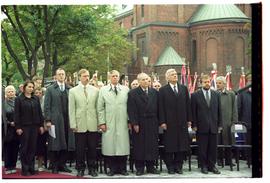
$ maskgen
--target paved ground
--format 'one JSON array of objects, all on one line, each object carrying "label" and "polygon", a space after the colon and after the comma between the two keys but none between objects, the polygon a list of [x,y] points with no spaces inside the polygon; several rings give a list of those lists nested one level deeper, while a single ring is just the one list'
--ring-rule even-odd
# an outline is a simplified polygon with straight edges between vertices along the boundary
[{"label": "paved ground", "polygon": [[[165,179],[171,178],[175,179],[188,178],[248,178],[252,177],[252,167],[248,168],[246,161],[244,161],[240,160],[240,171],[237,171],[235,166],[233,169],[233,171],[231,171],[229,166],[221,167],[217,166],[221,173],[222,174],[216,175],[210,172],[206,175],[201,173],[199,168],[198,170],[197,166],[197,162],[195,158],[196,157],[193,157],[191,163],[191,171],[188,170],[188,162],[185,162],[183,169],[183,174],[181,175],[177,174],[171,175],[168,174],[163,162],[163,169],[160,175],[154,175],[148,174],[141,176],[136,176],[134,170],[133,174],[130,170],[128,170],[129,176],[115,175],[112,177],[110,177],[103,173],[99,173],[98,177],[95,178],[98,179],[146,179],[150,178],[151,179],[155,178],[162,179],[167,178]],[[74,175],[78,174],[74,167],[75,165],[74,162],[70,168],[72,169],[72,173],[71,174],[67,173],[62,173],[65,174],[70,175]],[[90,176],[85,174],[85,178],[93,178]],[[17,166],[18,167],[20,167],[19,162]],[[88,172],[86,169],[85,173],[87,174]],[[46,170],[44,171],[48,171],[50,170]]]}]

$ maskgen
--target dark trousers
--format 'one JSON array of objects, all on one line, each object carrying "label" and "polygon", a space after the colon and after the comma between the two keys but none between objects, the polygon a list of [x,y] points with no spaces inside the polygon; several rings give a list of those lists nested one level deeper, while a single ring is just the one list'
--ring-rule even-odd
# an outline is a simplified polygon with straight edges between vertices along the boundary
[{"label": "dark trousers", "polygon": [[117,173],[121,172],[122,171],[126,171],[126,168],[127,156],[106,156],[106,162],[107,162],[109,167],[112,172]]},{"label": "dark trousers", "polygon": [[8,142],[5,142],[4,145],[4,152],[5,150],[4,154],[5,168],[10,169],[12,169],[16,167],[17,157],[18,159],[19,145],[20,143],[18,139],[15,139]]},{"label": "dark trousers", "polygon": [[59,151],[51,151],[49,152],[50,162],[53,170],[54,169],[58,169],[58,170],[64,167],[65,165],[66,167],[66,162],[68,158],[69,155],[67,150],[61,150]]},{"label": "dark trousers", "polygon": [[39,128],[38,126],[29,125],[31,126],[22,127],[23,132],[20,138],[21,145],[20,148],[20,154],[22,169],[23,172],[32,171],[34,171],[35,154],[36,150],[37,140]]},{"label": "dark trousers", "polygon": [[144,171],[144,167],[146,166],[147,170],[150,171],[154,169],[155,161],[153,160],[154,161],[142,160],[135,160],[135,166],[137,171]]},{"label": "dark trousers", "polygon": [[205,133],[207,134],[197,134],[198,142],[199,156],[199,160],[201,164],[201,168],[205,167],[206,168],[210,169],[214,167],[215,167],[215,165],[217,157],[217,134],[210,134]]},{"label": "dark trousers", "polygon": [[165,163],[168,170],[182,169],[183,160],[184,154],[184,152],[180,152],[180,151],[178,152],[165,152]]},{"label": "dark trousers", "polygon": [[76,169],[79,170],[85,170],[86,165],[85,164],[85,156],[86,154],[87,165],[89,170],[95,169],[96,167],[96,159],[97,155],[96,151],[98,134],[97,132],[88,132],[88,131],[84,133],[75,133],[76,151]]}]

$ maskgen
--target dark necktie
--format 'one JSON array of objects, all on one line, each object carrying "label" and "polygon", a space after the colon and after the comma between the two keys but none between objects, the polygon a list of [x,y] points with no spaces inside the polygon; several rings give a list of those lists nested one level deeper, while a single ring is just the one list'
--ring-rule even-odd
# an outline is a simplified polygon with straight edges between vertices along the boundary
[{"label": "dark necktie", "polygon": [[148,94],[148,90],[146,88],[144,91],[147,96]]},{"label": "dark necktie", "polygon": [[206,90],[206,101],[209,108],[210,105],[210,101],[209,94],[209,90]]},{"label": "dark necktie", "polygon": [[173,90],[176,96],[178,93],[176,89],[176,85],[175,84],[173,88],[175,88]]},{"label": "dark necktie", "polygon": [[114,87],[114,91],[117,96],[118,91],[117,93],[117,89],[115,85]]}]

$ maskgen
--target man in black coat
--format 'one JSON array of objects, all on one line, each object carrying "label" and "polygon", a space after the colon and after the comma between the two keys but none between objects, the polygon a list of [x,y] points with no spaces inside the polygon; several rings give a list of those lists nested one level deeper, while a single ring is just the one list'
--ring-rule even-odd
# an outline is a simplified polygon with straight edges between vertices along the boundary
[{"label": "man in black coat", "polygon": [[138,176],[143,175],[145,165],[147,169],[147,173],[159,174],[159,171],[154,168],[154,163],[158,158],[158,125],[159,127],[158,118],[158,92],[150,87],[149,89],[149,84],[148,75],[144,73],[140,73],[137,78],[140,86],[130,91],[128,95],[128,110],[129,120],[133,127],[132,133],[133,149],[133,155],[135,160],[136,174]]},{"label": "man in black coat", "polygon": [[197,139],[199,150],[199,160],[201,164],[201,173],[207,174],[209,170],[215,174],[220,174],[219,170],[215,167],[217,156],[217,139],[218,131],[221,131],[222,128],[220,95],[215,91],[210,89],[210,77],[207,75],[203,75],[201,78],[202,89],[199,90],[191,95],[192,116],[193,118],[192,125],[193,123],[193,128],[197,133]]},{"label": "man in black coat", "polygon": [[188,124],[191,120],[191,114],[190,99],[188,91],[186,86],[177,83],[178,79],[177,72],[173,69],[169,69],[166,73],[166,78],[169,83],[159,89],[159,119],[161,127],[164,131],[165,160],[169,175],[176,173],[181,174],[183,173],[182,168],[184,152],[189,151],[189,143]]}]

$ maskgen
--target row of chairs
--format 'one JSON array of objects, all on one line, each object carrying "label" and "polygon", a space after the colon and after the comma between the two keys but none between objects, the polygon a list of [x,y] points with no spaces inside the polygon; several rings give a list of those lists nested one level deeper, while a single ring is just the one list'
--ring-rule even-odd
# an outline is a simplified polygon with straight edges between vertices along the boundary
[{"label": "row of chairs", "polygon": [[[252,145],[246,143],[244,139],[236,139],[235,138],[235,134],[242,134],[242,136],[246,136],[247,134],[247,128],[245,124],[245,123],[238,122],[238,123],[233,124],[231,127],[231,133],[232,137],[236,140],[232,140],[236,143],[229,145],[224,145],[220,144],[218,145],[218,149],[222,149],[221,150],[222,155],[221,156],[224,161],[224,150],[229,149],[230,155],[229,159],[231,160],[230,169],[232,172],[233,170],[232,160],[233,158],[233,152],[235,152],[235,159],[237,171],[241,170],[240,169],[239,165],[240,153],[242,151],[249,151],[249,153],[247,153],[247,160],[248,168],[250,168],[251,163],[251,153]],[[198,168],[199,168],[200,164],[198,158],[197,153],[198,149],[198,145],[193,141],[192,143],[192,139],[196,139],[196,134],[193,130],[189,132],[191,142],[190,147],[190,152],[187,152],[186,156],[188,164],[188,168],[190,172],[191,170],[191,163],[192,155],[193,155],[197,156]],[[100,142],[97,148],[98,161],[97,162],[97,168],[100,173],[107,173],[107,170],[108,166],[104,157],[101,152],[101,147]],[[159,158],[156,162],[156,166],[158,169],[158,166],[161,172],[162,170],[163,163],[164,145],[162,144],[162,140],[160,140],[159,149]],[[134,161],[132,157],[132,155],[130,155],[128,159],[128,163],[130,171],[133,172],[134,170]],[[73,161],[74,160],[70,160],[70,167]],[[222,163],[222,167],[224,167],[224,162],[223,160]],[[162,139],[162,134],[160,134],[161,138],[159,139]],[[131,145],[131,153],[132,151],[132,143]]]}]

